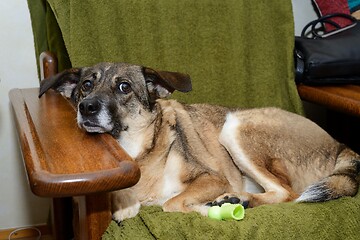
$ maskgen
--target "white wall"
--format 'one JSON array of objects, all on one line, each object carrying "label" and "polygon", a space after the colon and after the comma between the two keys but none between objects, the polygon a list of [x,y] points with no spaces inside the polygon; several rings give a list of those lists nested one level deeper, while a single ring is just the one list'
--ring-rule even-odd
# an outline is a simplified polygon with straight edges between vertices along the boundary
[{"label": "white wall", "polygon": [[38,81],[36,67],[36,62],[33,44],[33,39],[29,13],[26,0],[1,0],[0,3],[0,229],[6,229],[24,226],[42,224],[47,222],[49,207],[49,200],[36,197],[32,194],[28,186],[20,152],[17,141],[14,124],[10,107],[8,95],[9,90],[13,88],[19,88],[38,87]]},{"label": "white wall", "polygon": [[[38,86],[36,67],[36,62],[33,45],[33,39],[29,14],[26,0],[1,0],[0,3],[0,105],[0,229],[5,229],[31,225],[43,224],[47,222],[49,207],[49,200],[35,197],[30,191],[28,186],[16,137],[15,128],[9,103],[8,94],[9,90],[13,88],[21,88],[34,87]],[[298,35],[305,24],[316,17],[311,5],[310,0],[292,0],[294,8],[295,24],[295,32]]]},{"label": "white wall", "polygon": [[318,18],[318,17],[315,12],[311,3],[311,0],[292,0],[293,9],[295,22],[295,34],[296,36],[300,36],[302,30],[305,25],[312,20],[314,20]]}]

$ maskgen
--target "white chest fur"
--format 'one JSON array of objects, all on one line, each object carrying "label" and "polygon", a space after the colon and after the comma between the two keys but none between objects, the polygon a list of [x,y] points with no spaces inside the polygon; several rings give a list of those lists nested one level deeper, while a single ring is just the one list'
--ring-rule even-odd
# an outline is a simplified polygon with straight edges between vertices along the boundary
[{"label": "white chest fur", "polygon": [[134,159],[144,150],[144,142],[145,138],[144,134],[140,131],[138,132],[125,132],[119,137],[118,141],[124,150]]},{"label": "white chest fur", "polygon": [[181,170],[182,164],[181,166],[182,157],[177,154],[178,153],[172,152],[171,152],[168,157],[164,170],[164,174],[162,180],[162,184],[161,193],[162,199],[158,199],[161,200],[159,201],[164,203],[164,202],[182,192],[184,188],[184,184],[181,182],[181,178],[180,173],[182,172]]}]

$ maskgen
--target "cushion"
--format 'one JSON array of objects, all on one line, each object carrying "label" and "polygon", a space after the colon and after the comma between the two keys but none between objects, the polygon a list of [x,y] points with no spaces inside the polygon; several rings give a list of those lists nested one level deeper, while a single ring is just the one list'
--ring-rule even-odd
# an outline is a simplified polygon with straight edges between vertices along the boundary
[{"label": "cushion", "polygon": [[78,67],[91,65],[101,61],[126,62],[143,65],[161,70],[185,72],[191,75],[193,83],[193,92],[185,94],[176,93],[174,97],[184,102],[203,102],[229,106],[246,107],[276,106],[302,114],[302,106],[294,84],[293,59],[294,32],[291,1],[280,2],[275,0],[265,2],[248,0],[203,0],[199,1],[181,0],[145,0],[141,1],[129,0],[108,0],[104,5],[95,0],[84,1],[78,0],[47,0],[57,21],[72,66]]},{"label": "cushion", "polygon": [[347,197],[323,203],[285,203],[262,206],[245,210],[245,218],[240,221],[231,220],[229,221],[222,221],[210,219],[197,213],[164,213],[159,206],[143,207],[139,215],[134,218],[125,220],[119,225],[113,221],[103,236],[102,240],[119,239],[169,239],[173,240],[188,239],[222,239],[226,240],[233,239],[265,239],[269,240],[274,239],[290,240],[297,239],[359,239],[360,213],[360,196],[359,192],[355,198]]}]

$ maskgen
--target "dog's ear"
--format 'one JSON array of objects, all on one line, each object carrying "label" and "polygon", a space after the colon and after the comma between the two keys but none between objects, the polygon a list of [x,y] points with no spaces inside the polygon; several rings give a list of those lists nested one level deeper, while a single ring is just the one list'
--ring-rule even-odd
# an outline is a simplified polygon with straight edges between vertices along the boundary
[{"label": "dog's ear", "polygon": [[188,92],[192,90],[192,86],[190,76],[186,74],[176,72],[158,71],[152,69],[144,67],[143,70],[144,75],[150,94],[155,94],[157,98],[165,98],[176,90],[183,92]]},{"label": "dog's ear", "polygon": [[71,97],[73,91],[77,85],[80,79],[80,76],[81,68],[70,68],[72,69],[68,69],[49,78],[45,79],[41,81],[40,86],[39,98],[47,91],[51,88],[59,92],[66,97],[69,98]]}]

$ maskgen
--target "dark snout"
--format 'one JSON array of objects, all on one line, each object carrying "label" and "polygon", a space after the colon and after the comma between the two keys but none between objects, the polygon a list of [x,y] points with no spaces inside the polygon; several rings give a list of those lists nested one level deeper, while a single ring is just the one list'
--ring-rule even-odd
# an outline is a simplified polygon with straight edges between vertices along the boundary
[{"label": "dark snout", "polygon": [[82,116],[92,116],[98,114],[101,109],[101,105],[99,100],[95,98],[91,98],[93,99],[86,99],[82,100],[78,107],[80,112]]},{"label": "dark snout", "polygon": [[80,128],[84,129],[88,132],[93,133],[101,133],[110,132],[114,129],[114,125],[111,120],[111,116],[109,114],[106,107],[104,107],[102,99],[98,97],[94,97],[90,98],[86,98],[81,101],[78,105],[77,121]]}]

